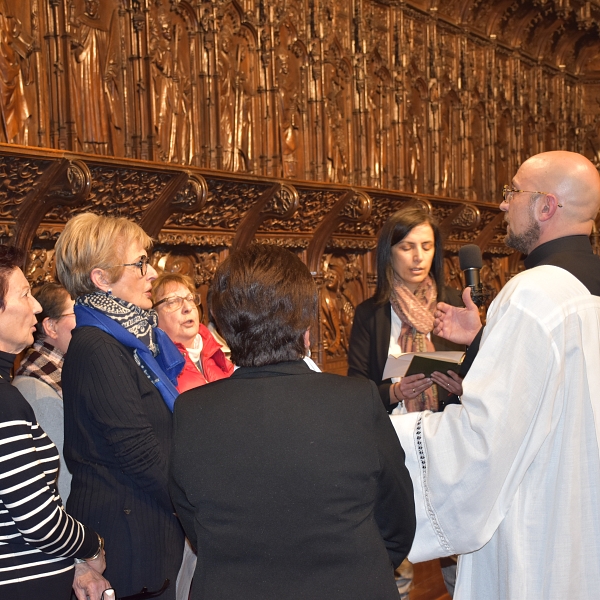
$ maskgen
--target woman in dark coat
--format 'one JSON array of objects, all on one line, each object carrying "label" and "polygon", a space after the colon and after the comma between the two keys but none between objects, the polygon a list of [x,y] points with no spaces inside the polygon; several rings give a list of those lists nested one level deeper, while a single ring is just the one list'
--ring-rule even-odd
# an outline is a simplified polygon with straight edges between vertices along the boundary
[{"label": "woman in dark coat", "polygon": [[348,358],[348,375],[369,378],[377,384],[383,404],[388,411],[412,412],[427,409],[436,411],[448,403],[450,395],[461,395],[462,389],[459,378],[441,374],[440,379],[445,386],[434,386],[432,379],[420,374],[404,377],[398,383],[382,377],[388,356],[406,352],[420,352],[438,350],[464,350],[464,348],[432,335],[435,307],[439,300],[456,306],[461,305],[459,292],[444,286],[443,255],[443,242],[435,221],[421,209],[409,207],[396,212],[385,223],[380,233],[377,248],[377,286],[375,295],[359,305],[356,310],[351,334]]},{"label": "woman in dark coat", "polygon": [[182,559],[184,536],[168,494],[168,465],[171,443],[172,409],[177,392],[175,385],[184,359],[165,333],[156,327],[158,318],[152,309],[151,288],[157,272],[148,263],[147,251],[152,241],[139,226],[123,218],[109,218],[87,213],[76,216],[68,222],[56,245],[57,276],[76,300],[74,309],[77,323],[63,367],[62,378],[65,418],[65,459],[72,474],[71,491],[67,504],[69,511],[104,536],[107,550],[107,575],[119,597],[138,594],[144,586],[153,592],[167,586],[161,600],[175,599],[175,582]]},{"label": "woman in dark coat", "polygon": [[413,541],[415,521],[412,486],[404,462],[404,455],[373,383],[314,371],[303,361],[309,345],[308,331],[317,310],[317,290],[307,267],[293,254],[281,247],[256,245],[232,253],[217,269],[212,289],[212,309],[217,324],[231,351],[232,362],[239,367],[232,376],[183,393],[176,402],[170,490],[187,535],[199,552],[192,590],[192,600],[242,599],[253,600],[398,600],[392,569],[407,555]]},{"label": "woman in dark coat", "polygon": [[[406,352],[418,352],[438,350],[451,350],[464,351],[464,347],[458,346],[432,334],[435,307],[439,300],[457,306],[461,304],[459,292],[444,286],[443,255],[442,237],[434,220],[421,209],[408,207],[391,215],[380,231],[377,248],[377,286],[375,295],[357,306],[352,329],[348,357],[348,375],[370,379],[377,384],[382,402],[387,411],[397,413],[426,410],[441,411],[446,404],[458,402],[463,390],[458,375],[438,373],[433,376],[442,384],[437,386],[432,379],[419,374],[402,377],[398,382],[382,378],[388,356]],[[412,566],[407,560],[396,570],[396,579],[401,598],[407,599],[413,576]],[[456,568],[455,562],[451,561],[444,565],[443,574],[448,590],[452,594]]]}]

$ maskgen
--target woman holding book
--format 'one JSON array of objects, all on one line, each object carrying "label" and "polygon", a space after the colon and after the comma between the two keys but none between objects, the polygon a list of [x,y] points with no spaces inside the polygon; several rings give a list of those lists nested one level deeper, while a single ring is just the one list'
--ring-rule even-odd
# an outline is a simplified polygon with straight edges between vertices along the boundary
[{"label": "woman holding book", "polygon": [[383,373],[388,356],[402,353],[441,350],[460,350],[464,348],[432,335],[435,308],[438,301],[461,306],[460,293],[444,286],[443,257],[443,243],[438,227],[432,218],[421,209],[408,207],[391,215],[380,232],[377,248],[377,285],[375,295],[357,306],[351,336],[348,357],[348,375],[369,378],[377,384],[384,405],[389,412],[411,412],[425,410],[439,410],[449,403],[450,396],[462,394],[461,380],[457,375],[435,374],[439,385],[435,385],[433,379],[421,374],[407,376],[394,383],[391,379],[383,380]]},{"label": "woman holding book", "polygon": [[[457,306],[462,306],[459,292],[444,286],[443,255],[443,242],[436,222],[421,209],[407,207],[391,215],[382,228],[377,245],[377,283],[375,295],[362,303],[356,309],[351,336],[348,357],[348,375],[368,378],[376,382],[385,408],[394,414],[426,410],[441,411],[446,404],[459,402],[458,398],[462,393],[461,379],[454,373],[445,374],[437,372],[430,377],[420,374],[406,376],[395,382],[390,379],[383,380],[383,372],[389,355],[412,352],[460,350],[465,349],[432,334],[435,307],[439,300]],[[396,582],[400,598],[407,600],[413,577],[412,565],[406,559],[395,572]],[[448,557],[442,565],[442,574],[449,593],[453,594],[456,569],[455,557]]]}]

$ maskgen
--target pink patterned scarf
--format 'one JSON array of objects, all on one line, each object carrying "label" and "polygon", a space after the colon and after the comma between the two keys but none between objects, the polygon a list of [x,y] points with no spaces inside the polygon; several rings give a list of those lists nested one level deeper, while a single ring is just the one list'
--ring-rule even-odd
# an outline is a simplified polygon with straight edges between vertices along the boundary
[{"label": "pink patterned scarf", "polygon": [[[394,273],[394,286],[392,290],[390,300],[393,310],[402,322],[402,327],[398,342],[402,352],[414,352],[435,351],[433,344],[426,335],[431,332],[433,328],[435,307],[437,303],[437,287],[432,277],[428,276],[418,287],[414,293],[408,289],[401,278]],[[437,389],[435,384],[415,399],[405,399],[405,405],[408,412],[413,412],[427,410],[438,411],[438,398]]]}]

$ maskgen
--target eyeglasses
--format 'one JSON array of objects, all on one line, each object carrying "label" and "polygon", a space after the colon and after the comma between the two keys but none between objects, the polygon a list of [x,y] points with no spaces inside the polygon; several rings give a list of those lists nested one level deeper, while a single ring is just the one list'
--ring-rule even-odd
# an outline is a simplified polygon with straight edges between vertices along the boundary
[{"label": "eyeglasses", "polygon": [[167,312],[173,312],[180,309],[183,305],[184,301],[187,301],[188,303],[192,303],[197,306],[201,304],[201,300],[199,295],[195,294],[190,294],[185,297],[177,296],[173,296],[162,299],[154,304],[153,308],[155,308],[163,303]]},{"label": "eyeglasses", "polygon": [[[502,191],[503,199],[506,203],[510,203],[515,193],[521,193],[540,194],[545,195],[550,194],[550,192],[536,191],[519,190],[512,187],[508,185],[504,185]],[[558,203],[558,207],[562,207],[562,205]]]},{"label": "eyeglasses", "polygon": [[53,319],[56,321],[58,321],[64,317],[70,316],[76,314],[73,312],[69,312],[71,313],[66,313],[62,314],[55,318]]},{"label": "eyeglasses", "polygon": [[141,273],[142,277],[146,275],[147,271],[148,263],[149,260],[147,256],[142,256],[138,262],[134,263],[129,263],[117,265],[114,266],[133,266],[139,268]]}]

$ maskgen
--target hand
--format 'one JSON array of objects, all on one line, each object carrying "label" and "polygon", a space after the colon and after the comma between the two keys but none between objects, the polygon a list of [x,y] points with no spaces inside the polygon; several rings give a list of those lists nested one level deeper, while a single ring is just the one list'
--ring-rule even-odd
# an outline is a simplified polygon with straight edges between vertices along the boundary
[{"label": "hand", "polygon": [[450,393],[461,396],[463,392],[462,383],[462,378],[455,372],[449,370],[447,375],[440,372],[433,372],[431,375],[431,379],[438,385],[444,388]]},{"label": "hand", "polygon": [[111,587],[110,583],[104,578],[86,562],[75,564],[75,570],[73,584],[73,590],[78,600],[100,600],[103,592]]},{"label": "hand", "polygon": [[86,560],[87,565],[88,565],[99,574],[102,574],[106,568],[105,552],[103,548],[101,552],[96,559],[92,560]]},{"label": "hand", "polygon": [[398,397],[404,400],[408,400],[416,398],[420,396],[422,392],[431,387],[434,384],[430,378],[426,378],[424,374],[417,374],[401,378],[400,382],[394,384],[395,388],[393,391]]},{"label": "hand", "polygon": [[470,345],[482,326],[478,307],[476,306],[471,297],[471,288],[468,287],[463,291],[462,298],[466,308],[454,307],[442,302],[437,304],[434,316],[434,326],[433,333],[454,343],[461,344]]}]

